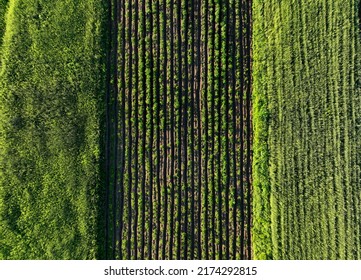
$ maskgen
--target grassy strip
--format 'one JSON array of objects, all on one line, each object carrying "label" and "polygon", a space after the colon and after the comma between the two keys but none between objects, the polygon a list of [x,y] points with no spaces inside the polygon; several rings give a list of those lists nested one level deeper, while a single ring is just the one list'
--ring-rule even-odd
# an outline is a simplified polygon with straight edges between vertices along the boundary
[{"label": "grassy strip", "polygon": [[271,219],[270,182],[268,161],[269,159],[268,136],[269,115],[268,108],[268,97],[267,82],[265,74],[267,70],[266,66],[268,46],[266,35],[267,14],[265,14],[265,6],[264,1],[254,0],[253,5],[253,39],[253,94],[252,98],[253,104],[253,159],[252,167],[253,171],[253,228],[252,232],[253,240],[253,253],[255,259],[272,259]]}]

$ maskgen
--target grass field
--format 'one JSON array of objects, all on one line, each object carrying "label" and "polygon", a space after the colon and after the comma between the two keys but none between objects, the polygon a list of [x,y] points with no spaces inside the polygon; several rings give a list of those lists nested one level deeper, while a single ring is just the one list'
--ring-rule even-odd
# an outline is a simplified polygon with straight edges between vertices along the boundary
[{"label": "grass field", "polygon": [[253,246],[255,258],[294,259],[360,259],[361,248],[360,239],[360,149],[361,145],[360,122],[361,118],[360,97],[360,38],[358,1],[255,1],[253,5],[253,62],[253,106],[255,135],[254,140],[254,211]]},{"label": "grass field", "polygon": [[99,210],[100,182],[100,141],[101,117],[104,113],[102,106],[104,82],[104,70],[101,64],[102,54],[102,22],[104,9],[99,1],[65,1],[10,0],[8,10],[4,21],[4,8],[7,1],[1,1],[0,17],[1,27],[0,32],[4,34],[1,53],[0,92],[0,259],[93,259],[99,257],[102,249],[97,222],[104,216]]}]

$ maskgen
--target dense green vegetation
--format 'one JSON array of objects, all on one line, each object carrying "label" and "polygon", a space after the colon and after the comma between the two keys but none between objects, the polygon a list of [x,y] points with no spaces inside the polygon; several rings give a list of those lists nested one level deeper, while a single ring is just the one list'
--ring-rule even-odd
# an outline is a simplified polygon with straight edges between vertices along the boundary
[{"label": "dense green vegetation", "polygon": [[101,121],[104,110],[102,105],[104,83],[102,59],[103,53],[101,45],[104,7],[101,1],[61,0],[52,1],[34,0],[10,0],[7,15],[3,21],[4,8],[7,1],[1,1],[0,18],[0,36],[4,31],[1,61],[0,84],[0,259],[92,259],[101,257],[101,239],[97,225],[104,215],[99,211],[100,181],[100,137]]},{"label": "dense green vegetation", "polygon": [[352,0],[348,1],[265,1],[255,0],[253,6],[253,72],[254,156],[253,166],[254,190],[253,246],[255,258],[294,259],[361,259],[360,231],[360,149],[361,145],[360,122],[361,118],[360,85],[360,56],[359,1]]},{"label": "dense green vegetation", "polygon": [[5,16],[7,8],[8,0],[0,0],[0,58],[1,56],[1,51],[2,41],[5,29]]},{"label": "dense green vegetation", "polygon": [[108,183],[108,206],[107,257],[121,259],[251,259],[251,133],[250,60],[250,10],[249,1],[196,1],[189,0],[175,1],[139,1],[120,2],[112,7],[112,26],[110,58],[116,67],[111,70],[112,82],[109,91],[108,118],[107,125],[109,133],[106,150],[111,151],[107,162],[108,174],[116,174]]}]

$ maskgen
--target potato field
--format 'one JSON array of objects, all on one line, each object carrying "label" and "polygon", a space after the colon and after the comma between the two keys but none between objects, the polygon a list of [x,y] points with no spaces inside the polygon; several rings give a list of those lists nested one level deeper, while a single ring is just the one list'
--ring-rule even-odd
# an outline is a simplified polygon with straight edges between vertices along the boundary
[{"label": "potato field", "polygon": [[165,1],[111,1],[108,67],[106,146],[107,209],[106,224],[106,254],[108,258],[125,259],[251,259],[251,146],[250,37],[250,1]]}]

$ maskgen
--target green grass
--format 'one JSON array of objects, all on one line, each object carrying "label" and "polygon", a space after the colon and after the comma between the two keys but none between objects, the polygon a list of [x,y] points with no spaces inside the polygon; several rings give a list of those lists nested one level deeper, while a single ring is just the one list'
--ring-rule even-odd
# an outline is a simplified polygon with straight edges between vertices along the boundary
[{"label": "green grass", "polygon": [[253,14],[253,108],[253,127],[254,131],[253,144],[254,148],[253,155],[253,213],[254,216],[252,232],[253,236],[253,250],[255,259],[272,259],[271,221],[270,214],[270,182],[268,166],[269,155],[268,140],[268,101],[266,73],[267,73],[267,57],[268,49],[267,38],[265,33],[267,18],[264,12],[264,4],[260,1],[254,1],[253,8],[259,10]]},{"label": "green grass", "polygon": [[5,16],[7,8],[8,2],[10,1],[6,0],[1,0],[0,3],[0,37],[2,38],[4,33],[5,27]]},{"label": "green grass", "polygon": [[[93,259],[101,257],[101,236],[98,229],[98,222],[102,216],[99,211],[100,181],[100,131],[101,127],[103,84],[102,46],[101,46],[103,11],[102,2],[93,0],[81,1],[59,0],[50,2],[37,0],[10,0],[8,13],[5,19],[5,30],[1,24],[0,35],[4,32],[0,80],[0,259]],[[2,20],[3,8],[7,1],[1,1],[0,20]]]},{"label": "green grass", "polygon": [[253,246],[255,259],[359,259],[361,251],[359,221],[360,213],[360,140],[359,121],[361,117],[360,104],[360,35],[358,13],[358,1],[296,1],[254,1],[253,52],[254,57],[253,72],[254,166],[254,211]]},{"label": "green grass", "polygon": [[1,56],[1,52],[2,42],[4,34],[5,28],[5,17],[8,4],[8,0],[0,0],[0,58]]}]

